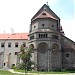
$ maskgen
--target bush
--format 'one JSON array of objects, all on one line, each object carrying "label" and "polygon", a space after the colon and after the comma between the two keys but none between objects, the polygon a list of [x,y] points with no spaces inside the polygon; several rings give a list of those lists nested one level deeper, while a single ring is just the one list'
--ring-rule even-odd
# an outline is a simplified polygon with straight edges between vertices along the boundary
[{"label": "bush", "polygon": [[18,63],[16,67],[16,69],[20,70],[24,70],[25,69],[25,65],[22,63]]},{"label": "bush", "polygon": [[63,71],[59,68],[55,69],[54,71],[60,72]]},{"label": "bush", "polygon": [[16,66],[12,66],[12,69],[16,69]]},{"label": "bush", "polygon": [[75,68],[70,68],[68,69],[66,70],[68,71],[75,71]]}]

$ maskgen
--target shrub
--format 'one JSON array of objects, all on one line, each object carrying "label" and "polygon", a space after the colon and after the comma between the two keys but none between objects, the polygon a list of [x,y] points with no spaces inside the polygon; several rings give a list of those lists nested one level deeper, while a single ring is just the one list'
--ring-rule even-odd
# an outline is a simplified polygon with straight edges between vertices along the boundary
[{"label": "shrub", "polygon": [[59,68],[55,69],[54,71],[60,72],[63,71]]},{"label": "shrub", "polygon": [[12,69],[16,69],[16,66],[12,66]]},{"label": "shrub", "polygon": [[16,67],[16,69],[21,70],[19,69],[24,70],[25,69],[25,65],[22,63],[18,63]]}]

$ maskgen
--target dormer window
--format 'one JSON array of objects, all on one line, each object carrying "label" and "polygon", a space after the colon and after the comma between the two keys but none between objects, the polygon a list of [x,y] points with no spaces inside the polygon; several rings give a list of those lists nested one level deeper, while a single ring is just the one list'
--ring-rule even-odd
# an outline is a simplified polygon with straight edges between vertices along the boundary
[{"label": "dormer window", "polygon": [[46,13],[42,13],[42,15],[46,15]]}]

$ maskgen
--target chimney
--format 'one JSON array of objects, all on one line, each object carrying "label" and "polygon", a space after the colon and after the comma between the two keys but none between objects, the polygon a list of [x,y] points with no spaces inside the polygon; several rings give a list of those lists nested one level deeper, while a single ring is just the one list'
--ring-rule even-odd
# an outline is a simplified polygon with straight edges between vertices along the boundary
[{"label": "chimney", "polygon": [[14,34],[14,29],[12,27],[10,30],[11,34]]}]

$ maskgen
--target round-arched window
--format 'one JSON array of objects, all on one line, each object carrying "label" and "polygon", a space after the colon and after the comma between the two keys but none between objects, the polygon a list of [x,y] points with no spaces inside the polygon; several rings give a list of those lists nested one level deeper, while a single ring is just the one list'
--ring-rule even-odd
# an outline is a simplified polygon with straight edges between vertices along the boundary
[{"label": "round-arched window", "polygon": [[41,53],[45,53],[48,49],[48,45],[45,43],[40,43],[38,46],[38,51]]}]

